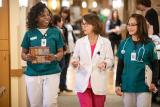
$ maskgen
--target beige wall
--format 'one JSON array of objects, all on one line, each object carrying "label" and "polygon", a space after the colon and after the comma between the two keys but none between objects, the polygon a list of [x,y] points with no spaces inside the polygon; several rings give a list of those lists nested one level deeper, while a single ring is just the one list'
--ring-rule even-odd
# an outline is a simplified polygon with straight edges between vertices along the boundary
[{"label": "beige wall", "polygon": [[[18,21],[18,14],[15,14],[15,12],[17,13],[19,12],[18,7],[18,1],[16,0],[10,0],[9,4],[10,2],[10,47],[11,51],[10,49],[11,54],[10,52],[11,58],[11,69],[18,69],[18,50],[17,47],[18,49],[17,45],[18,47],[17,42],[18,44],[17,38],[18,34],[17,36]],[[14,107],[18,107],[18,99],[19,101],[18,96],[18,79],[14,78],[11,78],[11,106]],[[16,18],[17,20],[15,20]]]},{"label": "beige wall", "polygon": [[[26,11],[25,7],[21,8],[19,7],[18,0],[10,0],[10,44],[11,54],[10,52],[11,58],[11,69],[21,69],[21,66],[23,62],[21,61],[20,54],[21,49],[20,47],[21,41],[23,37],[24,33],[26,29],[25,27],[26,17]],[[11,106],[14,107],[27,107],[26,104],[27,100],[26,99],[26,92],[24,78],[23,76],[21,77],[11,77]]]},{"label": "beige wall", "polygon": [[18,30],[19,18],[19,14],[16,13],[19,13],[18,2],[18,0],[10,0],[10,41],[11,57],[11,69],[15,69],[19,68],[18,61],[19,57],[18,42]]}]

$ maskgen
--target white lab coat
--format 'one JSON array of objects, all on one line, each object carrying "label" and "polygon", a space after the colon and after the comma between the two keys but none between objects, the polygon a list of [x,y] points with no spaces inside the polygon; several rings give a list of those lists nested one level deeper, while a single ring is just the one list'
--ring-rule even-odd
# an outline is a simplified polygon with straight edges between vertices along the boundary
[{"label": "white lab coat", "polygon": [[[88,85],[89,79],[91,76],[91,86],[94,93],[94,94],[99,95],[105,95],[107,90],[107,72],[106,72],[108,68],[110,68],[113,64],[113,52],[111,46],[111,44],[109,40],[103,37],[99,36],[94,51],[92,58],[91,57],[91,49],[89,41],[88,36],[84,36],[86,37],[83,37],[78,40],[77,40],[73,55],[73,57],[79,57],[80,63],[79,67],[78,65],[78,69],[76,72],[76,81],[75,88],[77,92],[84,92],[86,89]],[[102,60],[105,61],[106,61],[107,65],[105,70],[104,71],[100,71],[100,70],[97,66]]]}]

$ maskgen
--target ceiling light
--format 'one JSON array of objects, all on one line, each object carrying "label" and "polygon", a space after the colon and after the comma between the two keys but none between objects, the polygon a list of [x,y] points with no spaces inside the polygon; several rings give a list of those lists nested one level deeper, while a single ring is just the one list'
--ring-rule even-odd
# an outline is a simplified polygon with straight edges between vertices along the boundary
[{"label": "ceiling light", "polygon": [[28,0],[19,0],[19,6],[22,7],[28,7]]},{"label": "ceiling light", "polygon": [[86,8],[87,7],[87,3],[88,2],[84,1],[82,3],[82,8]]},{"label": "ceiling light", "polygon": [[57,6],[57,1],[56,0],[52,0],[52,9],[55,10],[56,10]]},{"label": "ceiling light", "polygon": [[97,6],[97,2],[95,1],[94,0],[92,4],[93,8],[96,8]]}]

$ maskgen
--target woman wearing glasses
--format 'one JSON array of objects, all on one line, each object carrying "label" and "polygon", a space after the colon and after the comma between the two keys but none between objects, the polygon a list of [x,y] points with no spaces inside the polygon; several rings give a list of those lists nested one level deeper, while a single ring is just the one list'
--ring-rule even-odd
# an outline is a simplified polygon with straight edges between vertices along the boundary
[{"label": "woman wearing glasses", "polygon": [[[129,37],[122,41],[119,48],[117,53],[118,61],[117,73],[116,82],[116,94],[120,96],[122,96],[123,94],[124,107],[151,107],[151,96],[152,96],[151,92],[155,91],[156,87],[155,84],[157,77],[158,69],[158,65],[157,54],[155,50],[155,46],[153,42],[149,39],[148,34],[147,26],[145,18],[141,15],[137,14],[132,14],[128,21],[127,28],[128,32],[127,33]],[[145,82],[145,65],[148,65],[152,70],[152,80],[151,84],[147,85]]]},{"label": "woman wearing glasses", "polygon": [[84,16],[83,17],[82,24],[82,28],[85,35],[87,35],[81,38],[82,39],[77,40],[73,56],[74,59],[71,60],[71,63],[74,68],[77,68],[76,77],[76,89],[80,104],[81,107],[104,107],[106,93],[107,87],[107,74],[106,70],[113,65],[113,54],[111,44],[109,40],[105,38],[100,35],[102,31],[102,24],[98,16],[94,14],[88,14]]}]

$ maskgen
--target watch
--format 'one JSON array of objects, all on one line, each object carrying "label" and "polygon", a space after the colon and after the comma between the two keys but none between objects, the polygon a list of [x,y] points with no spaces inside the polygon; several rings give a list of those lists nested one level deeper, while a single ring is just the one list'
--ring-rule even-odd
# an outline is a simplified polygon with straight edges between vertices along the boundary
[{"label": "watch", "polygon": [[56,62],[58,58],[56,54],[54,55]]}]

